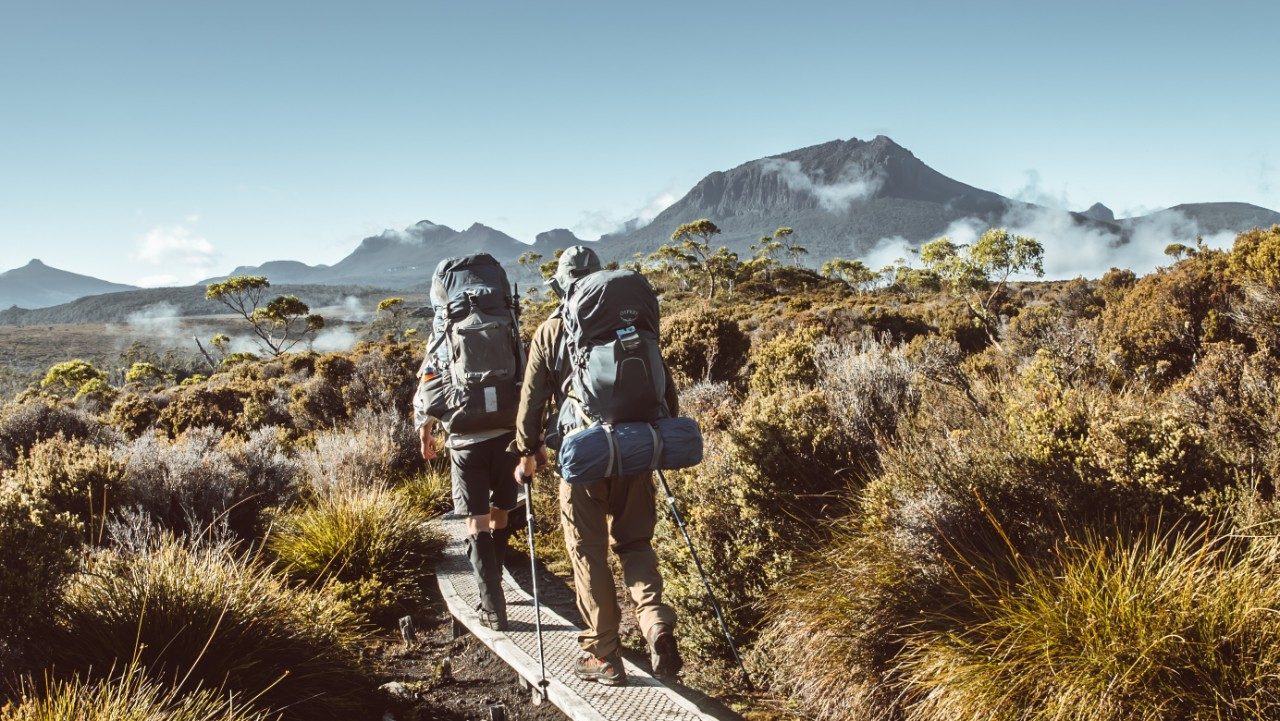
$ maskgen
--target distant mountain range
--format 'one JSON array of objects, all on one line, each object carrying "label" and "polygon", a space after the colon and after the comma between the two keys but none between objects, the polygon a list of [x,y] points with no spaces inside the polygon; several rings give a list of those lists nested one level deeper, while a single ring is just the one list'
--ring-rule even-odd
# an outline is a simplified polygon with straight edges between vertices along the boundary
[{"label": "distant mountain range", "polygon": [[[885,245],[912,246],[957,229],[1002,225],[1029,232],[1051,243],[1057,237],[1067,254],[1079,248],[1075,235],[1106,250],[1137,243],[1159,245],[1156,254],[1168,243],[1280,223],[1280,212],[1244,203],[1201,203],[1180,205],[1150,214],[1120,219],[1101,202],[1080,213],[1058,210],[1010,198],[956,181],[934,170],[886,136],[869,140],[837,140],[748,162],[734,168],[711,173],[648,224],[630,222],[618,232],[595,240],[581,239],[565,228],[540,233],[530,245],[479,222],[461,231],[425,220],[403,230],[391,230],[363,239],[351,254],[332,266],[285,260],[235,268],[229,275],[262,274],[279,284],[364,285],[398,289],[424,289],[434,266],[445,257],[484,251],[504,262],[515,277],[531,283],[539,279],[531,269],[518,268],[513,261],[529,250],[549,258],[556,248],[590,242],[605,259],[623,260],[656,250],[679,224],[706,217],[723,230],[715,241],[745,255],[751,242],[781,226],[793,227],[796,240],[809,249],[808,263],[815,265],[831,257],[862,258]],[[26,267],[0,275],[0,308],[14,304],[28,308],[51,305],[89,294],[129,288],[51,269],[35,261]],[[1127,256],[1117,252],[1110,263],[1123,265]]]},{"label": "distant mountain range", "polygon": [[0,273],[0,309],[7,308],[15,305],[28,308],[54,306],[87,296],[119,291],[134,290],[135,286],[114,283],[50,267],[38,260],[31,260],[27,265]]}]

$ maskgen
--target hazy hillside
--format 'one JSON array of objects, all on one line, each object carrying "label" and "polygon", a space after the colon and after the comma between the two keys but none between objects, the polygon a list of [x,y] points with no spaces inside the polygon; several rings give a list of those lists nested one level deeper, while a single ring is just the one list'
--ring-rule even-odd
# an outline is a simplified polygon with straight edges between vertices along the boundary
[{"label": "hazy hillside", "polygon": [[0,273],[0,309],[15,306],[22,308],[39,308],[61,304],[86,296],[133,289],[134,286],[109,282],[92,277],[53,268],[34,258],[25,266]]},{"label": "hazy hillside", "polygon": [[[0,325],[25,325],[129,322],[142,315],[184,317],[222,314],[227,312],[226,306],[205,299],[205,285],[183,287],[143,289],[112,293],[80,299],[56,306],[34,309],[11,308],[0,312]],[[279,295],[294,294],[314,309],[347,303],[353,297],[368,307],[394,291],[354,285],[311,285],[273,284],[272,292]]]}]

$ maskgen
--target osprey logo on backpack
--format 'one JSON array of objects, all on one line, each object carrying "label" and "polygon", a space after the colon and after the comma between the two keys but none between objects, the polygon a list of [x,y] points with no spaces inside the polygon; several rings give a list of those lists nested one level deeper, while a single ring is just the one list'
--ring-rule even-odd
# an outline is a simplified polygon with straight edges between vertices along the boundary
[{"label": "osprey logo on backpack", "polygon": [[629,325],[634,323],[639,318],[640,312],[637,310],[628,308],[619,312],[619,318],[625,323]]},{"label": "osprey logo on backpack", "polygon": [[[420,390],[426,413],[440,420],[450,433],[466,433],[514,427],[525,357],[518,329],[518,306],[504,270],[492,256],[483,254],[442,260],[433,275],[431,294],[435,313],[431,343],[419,374],[422,379]],[[436,376],[429,376],[427,370],[435,370]]]}]

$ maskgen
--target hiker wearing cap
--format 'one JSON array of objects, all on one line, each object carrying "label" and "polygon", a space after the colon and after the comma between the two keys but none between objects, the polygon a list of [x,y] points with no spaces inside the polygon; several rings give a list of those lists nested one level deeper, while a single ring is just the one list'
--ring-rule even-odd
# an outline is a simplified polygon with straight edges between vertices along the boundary
[{"label": "hiker wearing cap", "polygon": [[468,535],[467,550],[480,596],[478,614],[482,624],[501,632],[507,629],[506,603],[502,586],[503,556],[512,530],[508,525],[508,512],[517,506],[517,486],[509,470],[518,459],[510,449],[514,438],[515,413],[523,370],[524,355],[518,328],[518,306],[504,270],[491,255],[480,254],[441,261],[432,277],[431,298],[435,313],[431,340],[419,373],[419,386],[414,398],[414,418],[424,459],[431,460],[439,454],[434,433],[438,424],[448,432],[444,445],[450,458],[454,515],[463,517]]},{"label": "hiker wearing cap", "polygon": [[[558,490],[565,544],[572,563],[577,606],[587,627],[578,640],[584,653],[575,666],[577,677],[610,685],[625,685],[626,676],[619,652],[621,611],[607,553],[611,547],[619,560],[625,584],[636,606],[639,625],[649,645],[654,675],[668,679],[680,671],[681,663],[674,634],[676,619],[674,610],[662,601],[663,581],[651,542],[656,522],[655,488],[651,472],[619,474],[575,486],[562,480]],[[561,255],[555,275],[548,283],[562,301],[562,306],[536,330],[531,343],[517,414],[515,447],[521,458],[514,475],[524,481],[533,478],[544,450],[544,434],[556,434],[555,424],[547,424],[548,402],[553,400],[563,415],[570,384],[570,364],[564,339],[563,302],[578,281],[602,270],[599,259],[592,249],[575,245]],[[678,401],[668,368],[657,358],[666,382],[663,395],[668,412],[676,414]]]}]

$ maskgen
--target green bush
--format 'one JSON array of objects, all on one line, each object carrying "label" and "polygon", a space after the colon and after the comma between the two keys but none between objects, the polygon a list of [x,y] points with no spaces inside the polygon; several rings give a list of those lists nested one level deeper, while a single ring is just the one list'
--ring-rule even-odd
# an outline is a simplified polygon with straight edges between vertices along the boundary
[{"label": "green bush", "polygon": [[35,637],[34,632],[46,626],[61,589],[75,567],[79,528],[71,514],[56,512],[45,497],[34,493],[9,475],[0,477],[0,547],[5,555],[0,567],[0,667],[17,668],[16,656],[34,645],[43,645],[43,639]]},{"label": "green bush", "polygon": [[1219,251],[1204,251],[1173,266],[1145,276],[1121,299],[1108,305],[1102,316],[1101,347],[1112,357],[1118,382],[1125,382],[1136,376],[1162,388],[1191,370],[1202,343],[1230,340],[1231,334],[1223,314],[1227,311],[1234,289],[1226,274],[1228,257]]},{"label": "green bush", "polygon": [[150,396],[127,392],[120,395],[112,405],[108,414],[108,422],[127,436],[135,438],[154,426],[160,415],[160,408],[156,401]]},{"label": "green bush", "polygon": [[241,699],[229,698],[208,689],[185,694],[147,677],[143,669],[130,665],[118,676],[109,680],[89,681],[78,678],[67,680],[48,680],[40,686],[28,683],[14,703],[0,709],[0,721],[269,721],[274,716],[255,709]]},{"label": "green bush", "polygon": [[368,695],[371,683],[360,669],[357,617],[343,604],[324,592],[289,588],[266,569],[220,545],[189,546],[165,533],[140,547],[95,553],[85,572],[77,576],[66,591],[54,649],[59,669],[103,674],[134,659],[154,677],[184,681],[181,689],[216,688],[298,720],[363,718],[371,713]]},{"label": "green bush", "polygon": [[1258,228],[1242,233],[1236,238],[1228,263],[1228,271],[1236,282],[1243,284],[1260,284],[1274,290],[1280,290],[1280,225],[1275,225],[1268,229]]},{"label": "green bush", "polygon": [[670,369],[687,384],[698,381],[731,382],[739,379],[751,342],[736,321],[707,308],[695,308],[666,317],[663,322],[663,355]]},{"label": "green bush", "polygon": [[77,441],[69,441],[59,436],[33,446],[27,458],[20,459],[11,479],[28,492],[47,501],[54,512],[68,514],[74,517],[90,541],[101,541],[105,527],[105,521],[109,511],[129,504],[131,500],[128,488],[124,481],[125,465],[117,460],[110,449]]},{"label": "green bush", "polygon": [[383,625],[424,598],[424,583],[432,570],[434,558],[442,547],[441,539],[425,525],[429,517],[406,497],[384,485],[374,484],[363,487],[345,486],[319,496],[279,517],[267,546],[290,576],[315,584],[327,584],[327,590],[348,602],[352,607]]},{"label": "green bush", "polygon": [[211,388],[206,384],[178,388],[160,412],[156,424],[173,438],[191,429],[200,428],[215,428],[226,433],[235,427],[239,416],[244,411],[244,400],[230,387]]},{"label": "green bush", "polygon": [[759,395],[766,395],[786,387],[796,385],[805,386],[812,385],[818,376],[812,353],[822,332],[813,326],[801,326],[758,345],[753,345],[749,357],[751,372],[749,384],[750,392]]}]

